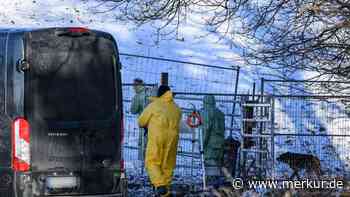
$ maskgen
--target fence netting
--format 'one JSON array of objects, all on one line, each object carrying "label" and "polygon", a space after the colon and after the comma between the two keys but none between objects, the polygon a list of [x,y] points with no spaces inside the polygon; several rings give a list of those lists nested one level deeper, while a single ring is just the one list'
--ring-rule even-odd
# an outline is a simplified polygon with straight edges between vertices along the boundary
[{"label": "fence netting", "polygon": [[[350,120],[349,115],[346,109],[347,106],[343,104],[342,100],[348,97],[316,96],[285,96],[283,97],[275,97],[275,125],[274,130],[275,136],[274,140],[276,167],[275,165],[276,176],[280,178],[287,178],[291,170],[289,166],[282,162],[278,162],[277,159],[280,155],[286,152],[291,152],[303,154],[312,155],[319,160],[322,172],[321,177],[326,178],[339,177],[349,179],[349,167],[350,155],[349,151],[350,145]],[[304,171],[308,169],[303,169],[304,177],[311,176]],[[315,168],[315,166],[310,167]]]},{"label": "fence netting", "polygon": [[233,109],[238,107],[234,93],[237,74],[237,68],[227,68],[195,63],[178,61],[173,61],[165,59],[131,55],[121,55],[122,68],[123,98],[125,134],[123,155],[126,163],[126,169],[130,180],[145,185],[149,184],[144,166],[144,160],[138,157],[140,147],[139,142],[141,129],[137,126],[137,120],[138,116],[130,112],[131,101],[135,93],[132,85],[133,79],[138,78],[143,80],[146,87],[151,88],[159,86],[161,73],[167,72],[169,79],[168,83],[175,95],[175,101],[179,106],[183,112],[180,130],[180,138],[178,146],[177,163],[174,175],[175,183],[178,182],[185,184],[194,185],[202,183],[202,174],[201,157],[199,147],[199,134],[200,128],[190,128],[186,123],[188,115],[195,110],[199,110],[202,108],[203,98],[207,93],[214,95],[217,102],[217,106],[225,115],[226,137],[237,131],[233,130],[239,128],[239,122],[234,118],[239,114],[234,114]]},{"label": "fence netting", "polygon": [[[124,158],[126,162],[126,168],[129,178],[145,185],[149,184],[144,166],[144,160],[138,157],[140,147],[139,140],[141,131],[137,124],[137,115],[130,113],[130,105],[134,92],[132,84],[134,78],[141,78],[150,88],[159,86],[161,73],[166,72],[169,76],[169,84],[175,94],[175,102],[181,107],[183,114],[180,130],[180,140],[178,145],[177,164],[174,174],[175,183],[192,185],[201,184],[203,172],[201,162],[199,128],[190,128],[186,122],[189,114],[195,111],[200,111],[203,107],[203,98],[207,95],[213,95],[216,100],[216,105],[225,115],[225,135],[227,139],[231,137],[242,142],[237,157],[236,176],[249,175],[249,171],[244,173],[245,167],[264,166],[272,171],[261,178],[289,179],[296,173],[294,169],[299,169],[297,173],[299,177],[323,178],[327,179],[334,178],[349,180],[350,176],[350,100],[348,83],[320,81],[304,81],[262,80],[261,93],[251,95],[237,94],[239,68],[224,68],[202,64],[125,54],[121,56],[123,80],[123,95],[125,130]],[[252,110],[252,117],[245,117],[241,110]],[[268,116],[270,120],[263,120],[264,116]],[[319,169],[319,175],[318,172],[312,169]],[[266,156],[260,154],[266,152]],[[307,160],[309,156],[312,160]]]}]

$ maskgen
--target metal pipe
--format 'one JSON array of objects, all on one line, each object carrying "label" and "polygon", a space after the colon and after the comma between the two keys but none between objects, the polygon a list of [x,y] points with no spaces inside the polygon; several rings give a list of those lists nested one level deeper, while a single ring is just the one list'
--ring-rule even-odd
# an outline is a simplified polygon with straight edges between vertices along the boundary
[{"label": "metal pipe", "polygon": [[[301,133],[273,133],[274,137],[279,136],[301,136],[318,137],[350,137],[350,134],[309,134],[303,133],[305,134]],[[262,133],[264,134],[260,134],[258,135],[264,136],[273,135],[268,133]]]},{"label": "metal pipe", "polygon": [[[199,101],[203,101],[203,100],[202,98],[186,97],[181,97],[175,96],[175,99],[180,100],[188,100]],[[223,100],[220,99],[216,100],[216,102],[225,103],[239,103],[238,101],[230,100]]]},{"label": "metal pipe", "polygon": [[302,136],[319,137],[350,137],[350,135],[348,134],[308,134],[304,133],[306,134],[300,133],[274,133],[274,136]]},{"label": "metal pipe", "polygon": [[203,187],[203,189],[206,189],[206,174],[205,167],[204,152],[203,135],[202,130],[201,131],[200,129],[198,133],[200,142],[199,146],[201,147],[199,147],[201,158],[202,175]]},{"label": "metal pipe", "polygon": [[269,96],[280,98],[284,98],[288,97],[293,98],[309,98],[322,99],[341,98],[350,98],[350,95],[271,95]]},{"label": "metal pipe", "polygon": [[[178,151],[177,154],[178,152],[178,156],[189,157],[193,157],[199,159],[200,159],[200,153],[191,152],[187,151]],[[123,148],[128,149],[134,150],[138,150],[140,148],[136,146],[123,145]]]},{"label": "metal pipe", "polygon": [[[273,97],[287,97],[304,98],[342,98],[350,98],[350,95],[297,95],[279,94],[263,94],[264,97],[268,96]],[[175,94],[182,95],[198,95],[196,96],[205,95],[224,96],[234,96],[235,94],[217,93],[198,93],[180,92],[174,92]],[[243,97],[252,96],[251,94],[237,94],[237,97]],[[260,95],[261,97],[261,94]]]},{"label": "metal pipe", "polygon": [[265,83],[264,85],[265,79],[263,78],[261,78],[261,82],[260,86],[261,84],[260,92],[261,90],[260,95],[261,97],[260,100],[261,98],[260,103],[263,103],[264,91],[264,87]]},{"label": "metal pipe", "polygon": [[[238,100],[237,99],[238,86],[239,78],[240,71],[240,67],[239,66],[236,73],[236,77],[234,91],[234,101]],[[234,115],[235,114],[236,102],[234,102],[233,105],[232,109],[232,113],[230,113]],[[231,128],[233,127],[234,121],[234,117],[232,117],[231,120]],[[231,138],[233,134],[233,130],[230,130],[230,136]]]},{"label": "metal pipe", "polygon": [[240,130],[242,128],[238,127],[234,127],[232,128],[230,127],[226,127],[225,130]]},{"label": "metal pipe", "polygon": [[265,82],[289,82],[304,83],[339,83],[350,84],[350,82],[348,81],[333,81],[317,80],[278,80],[268,79],[264,79]]},{"label": "metal pipe", "polygon": [[250,107],[248,106],[253,107],[268,107],[272,106],[268,103],[246,103],[242,104],[242,106],[245,106]]},{"label": "metal pipe", "polygon": [[[193,111],[193,109],[180,107],[182,111],[182,112],[189,113]],[[225,116],[230,117],[238,117],[241,115],[234,114],[236,115],[232,114],[224,114]],[[132,101],[130,100],[123,100],[123,102],[127,102],[128,103]],[[131,118],[135,117],[136,119],[136,116],[132,114],[129,115],[131,115],[130,118]],[[128,112],[127,114],[129,114]]]},{"label": "metal pipe", "polygon": [[[181,165],[176,165],[176,168],[191,168],[192,166],[187,165],[183,165],[179,164]],[[198,169],[202,168],[198,166],[197,168],[197,166],[192,168]]]},{"label": "metal pipe", "polygon": [[[149,86],[153,87],[159,85],[157,84],[152,84],[144,83],[143,86]],[[135,84],[133,83],[123,83],[122,86],[132,86]]]},{"label": "metal pipe", "polygon": [[[192,128],[192,138],[191,136],[192,140],[191,142],[192,144],[192,152],[196,151],[195,150],[196,134],[196,129],[194,128]],[[194,159],[192,156],[191,161],[191,166],[192,164],[191,172],[192,177],[193,175],[193,169],[194,163]]]},{"label": "metal pipe", "polygon": [[164,72],[162,72],[161,75],[160,84],[163,85],[167,85],[169,84],[168,80],[169,81],[168,79],[169,77],[168,73]]},{"label": "metal pipe", "polygon": [[[172,92],[176,95],[188,95],[203,96],[209,95],[218,96],[234,96],[235,94],[231,93],[213,93],[205,92],[207,93],[203,92]],[[237,96],[251,96],[251,94],[236,94]]]},{"label": "metal pipe", "polygon": [[[263,78],[261,78],[261,97],[260,104],[263,104],[264,102],[264,91],[265,79]],[[265,125],[264,121],[261,121],[260,124],[259,134],[261,135],[263,132]],[[260,138],[258,138],[258,144],[259,150],[262,150],[262,139]],[[262,155],[259,154],[257,158],[258,161],[258,165],[262,165]],[[264,112],[264,107],[261,107],[260,110],[260,114],[262,117],[265,113]],[[261,178],[262,175],[262,168],[259,168],[259,173],[258,173]]]},{"label": "metal pipe", "polygon": [[272,171],[273,169],[272,175],[274,178],[275,172],[274,174],[275,168],[275,157],[274,159],[275,151],[275,134],[274,130],[275,126],[274,124],[275,120],[275,98],[272,97],[271,100],[272,98],[271,111],[270,109],[271,113],[271,149],[272,165]]},{"label": "metal pipe", "polygon": [[255,99],[256,85],[255,81],[253,84],[253,89],[252,98],[253,102]]}]

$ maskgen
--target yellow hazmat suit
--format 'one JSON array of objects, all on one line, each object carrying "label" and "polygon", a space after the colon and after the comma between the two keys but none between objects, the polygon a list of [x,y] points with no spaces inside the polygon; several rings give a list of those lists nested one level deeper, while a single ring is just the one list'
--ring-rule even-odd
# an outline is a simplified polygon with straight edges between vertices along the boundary
[{"label": "yellow hazmat suit", "polygon": [[176,162],[176,158],[179,135],[179,128],[181,117],[181,109],[173,102],[173,96],[171,91],[168,91],[160,97],[153,100],[145,109],[140,116],[138,122],[140,127],[148,127],[148,139],[146,151],[145,165],[151,181],[155,187],[164,186],[169,186],[171,182]]}]

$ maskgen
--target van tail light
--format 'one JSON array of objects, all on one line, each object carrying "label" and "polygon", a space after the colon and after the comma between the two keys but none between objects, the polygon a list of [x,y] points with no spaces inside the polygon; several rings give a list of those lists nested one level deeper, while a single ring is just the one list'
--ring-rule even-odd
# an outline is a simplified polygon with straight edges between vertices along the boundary
[{"label": "van tail light", "polygon": [[125,133],[124,126],[124,117],[123,112],[121,116],[120,132],[120,139],[121,153],[120,164],[120,168],[121,172],[124,172],[125,170],[125,166],[123,157],[123,153],[124,137],[124,131]]},{"label": "van tail light", "polygon": [[120,170],[121,172],[125,172],[125,163],[124,159],[121,159],[120,162]]},{"label": "van tail light", "polygon": [[71,27],[73,28],[69,28],[68,31],[72,33],[87,33],[90,31],[86,28],[80,27]]},{"label": "van tail light", "polygon": [[29,124],[27,120],[23,118],[16,118],[12,123],[12,167],[15,171],[19,171],[24,172],[29,170],[30,168],[30,128]]},{"label": "van tail light", "polygon": [[70,27],[72,28],[68,28],[62,29],[60,28],[55,31],[55,34],[58,36],[64,36],[75,37],[86,36],[90,35],[91,31],[89,29],[81,27]]}]

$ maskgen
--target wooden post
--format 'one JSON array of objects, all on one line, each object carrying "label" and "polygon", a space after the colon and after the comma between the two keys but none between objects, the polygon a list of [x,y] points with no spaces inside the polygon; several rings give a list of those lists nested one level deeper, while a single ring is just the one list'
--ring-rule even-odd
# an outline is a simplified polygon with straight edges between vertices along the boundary
[{"label": "wooden post", "polygon": [[168,85],[168,73],[163,73],[165,72],[161,73],[161,79],[160,84],[163,85]]},{"label": "wooden post", "polygon": [[256,88],[256,84],[254,81],[253,85],[253,89],[252,100],[255,101],[255,96]]}]

